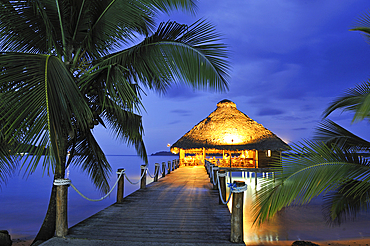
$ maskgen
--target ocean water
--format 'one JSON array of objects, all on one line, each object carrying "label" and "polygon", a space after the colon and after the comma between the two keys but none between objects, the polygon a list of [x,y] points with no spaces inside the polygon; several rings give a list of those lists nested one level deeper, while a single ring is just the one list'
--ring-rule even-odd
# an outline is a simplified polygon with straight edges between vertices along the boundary
[{"label": "ocean water", "polygon": [[[347,222],[339,226],[329,226],[325,221],[322,215],[321,208],[322,198],[318,197],[306,206],[287,207],[271,220],[259,227],[253,226],[252,205],[261,183],[265,178],[259,176],[256,187],[254,178],[249,178],[239,172],[232,174],[233,180],[242,180],[248,184],[248,189],[244,194],[244,242],[249,243],[259,243],[263,245],[280,241],[308,240],[312,241],[339,240],[355,238],[370,238],[370,214],[360,213],[356,220]],[[0,189],[0,230],[8,230],[13,239],[33,238],[41,225],[47,209],[53,177],[41,174],[43,170],[39,169],[27,178],[21,173],[15,175],[8,180],[7,184]],[[116,202],[116,188],[108,198],[99,202],[91,202],[84,199],[71,188],[69,188],[68,201],[68,224],[72,226]],[[134,183],[140,179],[140,166],[144,162],[137,156],[106,156],[112,167],[112,177],[109,182],[112,187],[116,180],[116,169],[125,168],[128,176]],[[102,195],[94,187],[88,177],[78,169],[71,168],[67,173],[68,177],[77,188],[86,196],[93,199],[99,199]],[[160,163],[175,159],[171,156],[149,156],[149,171],[153,176],[155,163]],[[125,179],[125,197],[139,188],[139,184],[133,186]],[[147,174],[147,184],[153,181]]]},{"label": "ocean water", "polygon": [[[247,174],[233,173],[233,180],[238,180],[243,181],[248,185],[248,189],[244,193],[243,225],[244,227],[244,242],[253,244],[258,243],[265,245],[280,241],[293,241],[297,240],[316,241],[339,240],[362,238],[369,238],[370,244],[370,213],[360,212],[355,220],[347,221],[339,225],[329,225],[324,218],[322,210],[322,204],[323,196],[315,197],[309,204],[301,206],[292,206],[284,208],[269,221],[264,223],[259,227],[253,226],[253,216],[252,209],[254,200],[262,182],[266,179],[258,175],[257,180],[257,187],[255,184],[255,177],[249,178]],[[230,210],[232,202],[228,204]]]},{"label": "ocean water", "polygon": [[[31,175],[25,178],[23,170],[15,174],[9,179],[7,183],[0,188],[0,230],[8,230],[12,239],[25,238],[31,238],[35,237],[43,221],[47,208],[50,196],[53,179],[52,175],[43,174],[42,168],[39,168]],[[83,220],[116,202],[116,189],[114,189],[110,196],[103,200],[98,202],[94,202],[88,201],[81,197],[71,186],[68,190],[68,223],[69,227]],[[139,180],[141,171],[140,166],[145,163],[138,156],[108,155],[107,157],[112,169],[112,176],[109,183],[112,188],[117,178],[116,170],[124,167],[129,178],[134,183]],[[66,175],[81,193],[92,199],[98,199],[102,197],[101,193],[97,191],[86,174],[75,168],[71,168],[66,170]],[[177,157],[169,156],[149,156],[149,173],[154,176],[155,163],[160,163],[175,159]],[[125,179],[124,188],[124,197],[138,189],[140,185],[132,185]],[[154,181],[147,174],[147,183]]]}]

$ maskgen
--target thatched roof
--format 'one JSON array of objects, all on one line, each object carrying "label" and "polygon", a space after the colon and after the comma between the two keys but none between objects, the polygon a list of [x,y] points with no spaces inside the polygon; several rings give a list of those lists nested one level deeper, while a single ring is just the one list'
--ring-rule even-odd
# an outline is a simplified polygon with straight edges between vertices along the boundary
[{"label": "thatched roof", "polygon": [[206,118],[196,125],[175,143],[171,147],[171,151],[178,152],[179,149],[192,150],[200,149],[204,148],[210,150],[265,150],[280,151],[289,149],[289,146],[272,132],[247,116],[236,108],[236,104],[228,100],[222,100],[217,105],[217,109],[214,111]]}]

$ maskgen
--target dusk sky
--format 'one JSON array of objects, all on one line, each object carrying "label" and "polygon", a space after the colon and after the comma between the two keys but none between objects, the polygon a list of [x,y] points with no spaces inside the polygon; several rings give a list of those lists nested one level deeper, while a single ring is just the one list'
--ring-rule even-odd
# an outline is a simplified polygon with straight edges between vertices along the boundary
[{"label": "dusk sky", "polygon": [[[159,21],[173,20],[183,24],[190,24],[203,17],[216,26],[217,31],[223,34],[225,44],[229,47],[230,53],[229,57],[231,68],[228,93],[220,93],[209,91],[197,91],[185,86],[173,86],[164,96],[150,91],[143,101],[146,111],[142,113],[145,132],[144,139],[148,154],[169,150],[166,144],[175,142],[194,126],[216,109],[216,104],[223,99],[228,99],[236,103],[238,109],[254,120],[263,125],[289,144],[304,139],[310,139],[315,128],[321,120],[322,113],[329,103],[348,89],[370,79],[370,46],[366,39],[358,32],[348,31],[356,24],[356,20],[366,12],[370,13],[369,0],[234,0],[230,1],[220,0],[200,0],[196,15],[175,12],[169,16],[163,14]],[[106,154],[136,154],[135,150],[117,142],[105,129],[97,128],[94,133]],[[369,122],[351,123],[353,114],[338,111],[328,118],[332,120],[364,138],[370,140]]]}]

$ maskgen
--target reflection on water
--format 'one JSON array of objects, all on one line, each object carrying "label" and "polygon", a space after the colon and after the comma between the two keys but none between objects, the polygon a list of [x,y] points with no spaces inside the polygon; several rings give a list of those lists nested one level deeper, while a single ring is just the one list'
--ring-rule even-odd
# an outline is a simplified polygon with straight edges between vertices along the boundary
[{"label": "reflection on water", "polygon": [[[256,190],[258,191],[259,185],[266,178],[258,177],[256,188],[255,184],[255,178],[244,177],[239,173],[233,173],[233,180],[240,180],[248,183],[248,189],[244,194],[244,243],[258,243],[267,244],[279,241],[285,241],[306,240],[311,241],[340,240],[354,238],[370,237],[370,229],[369,224],[370,218],[370,214],[362,213],[358,215],[356,221],[349,221],[344,223],[340,226],[331,227],[327,225],[323,217],[321,209],[322,197],[314,198],[308,205],[300,206],[294,206],[286,208],[281,211],[268,222],[263,223],[260,227],[253,226],[252,206],[255,198]],[[231,199],[228,207],[231,208]]]},{"label": "reflection on water", "polygon": [[[264,223],[260,228],[252,227],[252,205],[256,188],[254,179],[242,178],[240,172],[238,177],[233,176],[233,180],[243,180],[249,185],[244,197],[244,241],[247,243],[251,242],[265,245],[271,242],[290,240],[304,240],[315,241],[370,237],[370,231],[369,227],[370,215],[360,214],[355,222],[348,222],[338,227],[332,228],[326,225],[321,214],[321,199],[315,199],[308,205],[304,206],[287,208],[272,219],[269,223]],[[52,181],[52,177],[42,174],[42,170],[38,170],[27,179],[20,174],[9,179],[7,185],[0,190],[0,229],[8,230],[14,239],[26,236],[30,237],[35,236],[42,223],[48,204]],[[115,191],[107,199],[100,202],[90,202],[83,199],[73,190],[69,188],[68,203],[68,220],[70,227],[115,202]],[[107,156],[114,172],[119,168],[125,168],[130,178],[134,182],[140,178],[140,166],[142,162],[138,156]],[[79,190],[90,198],[100,198],[101,194],[95,189],[87,176],[76,169],[71,169],[68,173],[70,179]],[[152,175],[155,163],[174,159],[172,157],[158,156],[149,158],[149,169]],[[139,188],[139,184],[134,186],[125,181],[125,196]],[[110,185],[114,184],[115,178],[111,177]],[[264,178],[260,177],[257,182],[259,185]]]},{"label": "reflection on water", "polygon": [[[0,192],[0,230],[8,230],[11,235],[12,239],[23,238],[31,238],[35,236],[43,221],[48,205],[51,189],[53,176],[43,175],[41,168],[38,168],[34,173],[27,178],[23,178],[23,172],[16,174],[8,180],[7,184],[1,187]],[[72,226],[110,205],[116,202],[116,190],[113,191],[109,197],[99,202],[91,202],[84,199],[71,188],[68,191],[68,225]],[[107,156],[109,162],[112,167],[112,176],[109,183],[112,188],[116,180],[116,170],[119,168],[126,168],[126,173],[133,182],[139,181],[140,175],[140,166],[144,162],[137,156]],[[89,178],[77,168],[71,168],[67,170],[66,175],[81,192],[88,197],[94,199],[99,199],[102,195],[92,184]],[[153,176],[154,170],[154,163],[159,163],[174,159],[174,157],[162,156],[149,156],[149,171]],[[139,184],[135,185],[125,182],[124,191],[125,196],[126,196],[139,188]],[[147,175],[147,183],[152,182],[151,178]]]}]

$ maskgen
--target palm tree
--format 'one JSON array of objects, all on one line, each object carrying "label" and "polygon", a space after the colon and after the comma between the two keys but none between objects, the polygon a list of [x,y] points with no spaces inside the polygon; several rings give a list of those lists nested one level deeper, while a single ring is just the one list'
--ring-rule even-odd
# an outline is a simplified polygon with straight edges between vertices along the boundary
[{"label": "palm tree", "polygon": [[[163,23],[155,30],[155,17],[162,12],[167,13],[175,8],[193,12],[195,5],[193,1],[173,0],[130,0],[31,0],[27,1],[0,1],[0,84],[1,88],[0,121],[2,125],[1,132],[3,139],[11,149],[13,158],[18,160],[23,157],[18,154],[26,151],[33,153],[22,160],[22,166],[29,174],[41,164],[43,169],[53,173],[55,178],[63,178],[68,165],[76,165],[89,175],[95,186],[104,194],[110,189],[107,181],[111,168],[104,154],[92,133],[94,126],[100,124],[110,130],[116,138],[135,147],[139,155],[147,162],[147,156],[142,138],[143,130],[140,112],[143,107],[141,103],[142,87],[164,93],[171,84],[183,82],[199,89],[210,88],[219,91],[227,90],[228,65],[226,47],[221,43],[220,36],[209,22],[200,20],[189,26],[171,22]],[[55,229],[55,187],[53,187],[48,210],[42,227],[35,240],[45,240],[53,236]],[[10,165],[6,153],[1,152],[2,156],[0,166]]]},{"label": "palm tree", "polygon": [[[363,155],[368,156],[370,149],[370,142],[357,136],[329,119],[325,119],[318,127],[313,141],[304,141],[293,145],[291,149],[283,160],[276,160],[274,170],[277,174],[276,184],[271,181],[265,183],[258,194],[254,208],[255,223],[260,224],[273,216],[281,209],[292,204],[306,204],[319,194],[323,194],[323,211],[328,223],[339,224],[348,219],[353,219],[361,211],[370,211],[370,160]],[[370,118],[370,80],[348,90],[343,96],[334,100],[323,113],[324,118],[328,117],[333,111],[340,109],[354,113],[352,123]],[[370,17],[366,15],[359,20],[360,26],[350,30],[362,31],[366,37],[370,37]]]},{"label": "palm tree", "polygon": [[9,151],[10,147],[7,144],[1,132],[0,133],[0,187],[1,189],[1,184],[6,183],[7,179],[14,171],[16,167],[16,166],[12,157]]}]

